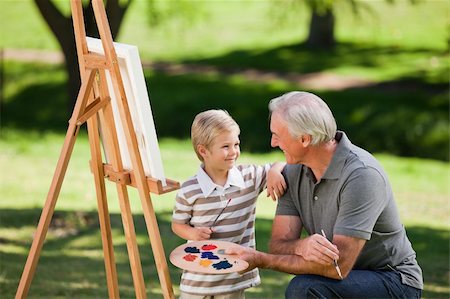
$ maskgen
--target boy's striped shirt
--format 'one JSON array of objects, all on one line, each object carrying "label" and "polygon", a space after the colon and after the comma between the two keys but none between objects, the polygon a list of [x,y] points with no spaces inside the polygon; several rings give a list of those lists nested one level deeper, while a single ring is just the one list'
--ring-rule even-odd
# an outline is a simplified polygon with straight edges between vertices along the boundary
[{"label": "boy's striped shirt", "polygon": [[[212,225],[231,197],[230,202],[214,225],[214,231],[211,235],[211,239],[227,241],[249,247],[255,248],[255,230],[254,226],[256,202],[258,195],[266,188],[267,174],[271,164],[261,166],[253,165],[241,165],[234,167],[229,171],[227,183],[223,187],[214,184],[201,166],[197,174],[183,183],[177,195],[172,221],[176,223],[188,224],[194,227],[207,227]],[[201,274],[184,271],[181,279],[180,290],[187,293],[202,295],[213,295],[229,293],[238,291],[260,284],[260,278],[257,268],[242,275],[236,273],[215,275]]]}]

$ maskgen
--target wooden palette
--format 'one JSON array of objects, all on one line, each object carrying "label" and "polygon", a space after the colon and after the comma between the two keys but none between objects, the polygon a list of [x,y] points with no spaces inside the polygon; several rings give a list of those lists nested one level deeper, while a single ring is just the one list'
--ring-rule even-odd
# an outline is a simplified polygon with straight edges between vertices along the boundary
[{"label": "wooden palette", "polygon": [[196,241],[183,244],[174,249],[170,255],[170,260],[172,264],[182,269],[198,273],[215,274],[223,274],[237,272],[245,270],[248,266],[248,263],[234,255],[225,254],[226,250],[233,246],[237,245],[231,242],[212,240],[206,240],[204,241]]}]

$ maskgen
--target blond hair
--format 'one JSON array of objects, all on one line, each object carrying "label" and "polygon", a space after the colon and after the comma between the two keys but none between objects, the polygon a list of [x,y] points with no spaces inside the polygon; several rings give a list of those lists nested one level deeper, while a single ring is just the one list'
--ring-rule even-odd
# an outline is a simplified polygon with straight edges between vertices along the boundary
[{"label": "blond hair", "polygon": [[191,140],[196,154],[200,161],[203,161],[203,158],[200,154],[197,149],[198,145],[202,145],[209,149],[215,138],[219,135],[224,132],[235,132],[239,135],[241,130],[235,120],[231,117],[227,111],[223,110],[219,110],[211,109],[197,114],[193,122],[191,129]]}]

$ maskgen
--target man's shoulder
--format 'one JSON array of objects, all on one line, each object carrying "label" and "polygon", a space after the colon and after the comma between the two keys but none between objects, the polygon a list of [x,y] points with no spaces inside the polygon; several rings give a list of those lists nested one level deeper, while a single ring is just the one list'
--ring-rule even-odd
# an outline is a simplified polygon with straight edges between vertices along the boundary
[{"label": "man's shoulder", "polygon": [[303,164],[286,164],[286,167],[285,165],[284,170],[286,173],[286,174],[290,173],[289,174],[297,173],[297,175],[299,171],[301,171],[304,166]]},{"label": "man's shoulder", "polygon": [[348,174],[356,172],[360,173],[364,173],[366,172],[370,173],[374,171],[379,173],[385,176],[385,172],[382,166],[376,158],[372,154],[365,150],[358,147],[353,147],[348,156],[343,168],[343,172]]},{"label": "man's shoulder", "polygon": [[300,174],[305,166],[302,164],[286,164],[286,165],[283,170],[283,173],[287,180],[291,181],[300,177]]}]

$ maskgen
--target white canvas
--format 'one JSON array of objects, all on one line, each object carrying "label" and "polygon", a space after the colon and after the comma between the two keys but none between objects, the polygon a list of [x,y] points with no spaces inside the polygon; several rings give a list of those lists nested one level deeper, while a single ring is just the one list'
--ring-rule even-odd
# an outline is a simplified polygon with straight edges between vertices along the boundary
[{"label": "white canvas", "polygon": [[[119,43],[114,43],[124,87],[138,144],[140,155],[146,175],[161,180],[163,186],[166,186],[166,182],[155,127],[150,104],[147,88],[145,81],[141,62],[137,46],[135,46]],[[116,128],[123,165],[125,169],[132,170],[131,160],[118,108],[117,100],[112,83],[109,71],[107,71],[107,76],[108,87],[111,99]],[[88,50],[93,53],[104,54],[101,40],[95,38],[87,37],[87,42]]]}]

